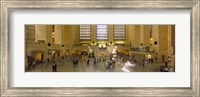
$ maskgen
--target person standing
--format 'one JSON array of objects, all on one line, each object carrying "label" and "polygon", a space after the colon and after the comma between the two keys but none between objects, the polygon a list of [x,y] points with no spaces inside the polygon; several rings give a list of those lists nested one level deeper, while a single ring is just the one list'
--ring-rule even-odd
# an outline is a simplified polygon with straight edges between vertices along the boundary
[{"label": "person standing", "polygon": [[155,56],[155,62],[157,62],[158,58],[159,57]]},{"label": "person standing", "polygon": [[87,62],[87,66],[89,66],[90,60],[88,58]]},{"label": "person standing", "polygon": [[57,72],[57,65],[55,61],[54,73],[55,72]]},{"label": "person standing", "polygon": [[76,62],[75,63],[77,68],[78,64],[78,58],[76,58]]},{"label": "person standing", "polygon": [[76,65],[76,61],[75,58],[72,59],[73,65],[74,69]]},{"label": "person standing", "polygon": [[31,69],[32,62],[29,62],[28,65],[28,70],[32,70]]},{"label": "person standing", "polygon": [[47,60],[48,64],[50,61],[48,57]]},{"label": "person standing", "polygon": [[171,62],[171,58],[169,56],[168,58],[168,62],[170,63]]},{"label": "person standing", "polygon": [[131,70],[132,72],[131,67],[135,67],[135,64],[130,63],[130,61],[128,61],[123,65],[122,70],[124,72],[131,72]]},{"label": "person standing", "polygon": [[33,67],[34,68],[35,68],[36,62],[36,61],[35,59],[32,63]]},{"label": "person standing", "polygon": [[53,60],[51,63],[52,68],[52,72],[54,72],[55,68],[55,64]]},{"label": "person standing", "polygon": [[62,57],[62,62],[64,65],[64,59],[65,59],[63,55]]},{"label": "person standing", "polygon": [[57,72],[57,65],[55,61],[52,61],[51,65],[52,63],[52,70],[53,72]]},{"label": "person standing", "polygon": [[168,62],[165,62],[165,67],[168,68]]},{"label": "person standing", "polygon": [[94,57],[94,66],[96,66],[96,59]]},{"label": "person standing", "polygon": [[112,61],[110,61],[109,60],[107,69],[111,69],[112,65]]},{"label": "person standing", "polygon": [[145,61],[146,61],[143,57],[142,62],[143,67],[145,67]]}]

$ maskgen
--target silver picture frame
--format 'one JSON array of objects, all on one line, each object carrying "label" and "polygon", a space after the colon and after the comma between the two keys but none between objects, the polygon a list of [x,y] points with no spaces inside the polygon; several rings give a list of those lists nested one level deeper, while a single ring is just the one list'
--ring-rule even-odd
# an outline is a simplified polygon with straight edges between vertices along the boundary
[{"label": "silver picture frame", "polygon": [[[0,96],[4,97],[17,96],[22,97],[20,96],[26,97],[30,96],[34,97],[41,96],[49,97],[58,96],[92,96],[90,97],[99,96],[106,96],[104,97],[113,96],[111,97],[124,96],[136,97],[138,96],[142,97],[146,96],[159,97],[159,96],[166,97],[164,96],[173,97],[173,96],[180,97],[200,97],[200,55],[200,0],[153,0],[155,1],[149,0],[91,0],[49,0],[0,0],[0,8],[1,12],[0,17],[1,26],[0,27],[0,85],[1,89]],[[101,88],[97,87],[89,88],[78,88],[80,87],[72,88],[56,88],[58,87],[52,88],[29,88],[31,87],[22,88],[10,87],[9,82],[10,71],[9,67],[12,60],[9,59],[10,52],[9,50],[14,48],[9,48],[9,34],[9,20],[10,12],[13,10],[18,10],[21,9],[50,9],[48,10],[57,9],[190,9],[191,23],[190,33],[191,37],[190,44],[191,48],[190,55],[191,60],[190,63],[191,70],[190,75],[191,80],[190,84],[191,84],[189,88],[167,88],[145,87],[138,87],[124,88],[116,87],[118,88],[113,87]]]}]

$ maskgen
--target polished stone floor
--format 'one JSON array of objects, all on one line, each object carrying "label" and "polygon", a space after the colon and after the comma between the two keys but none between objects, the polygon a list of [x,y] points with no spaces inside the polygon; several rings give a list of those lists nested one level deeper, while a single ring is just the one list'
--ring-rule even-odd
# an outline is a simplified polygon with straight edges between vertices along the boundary
[{"label": "polished stone floor", "polygon": [[[115,67],[110,69],[107,69],[104,61],[98,61],[94,67],[93,58],[90,59],[90,63],[88,66],[86,61],[83,61],[79,59],[78,65],[75,68],[70,58],[65,58],[63,62],[61,59],[57,59],[56,61],[57,67],[57,72],[123,72],[122,69],[122,64],[118,64],[121,63],[121,60],[118,59],[116,62]],[[162,63],[148,63],[144,68],[144,66],[140,64],[136,64],[136,66],[131,68],[131,72],[158,72],[159,70],[160,65],[164,64]],[[45,62],[42,64],[37,64],[34,68],[29,69],[28,71],[27,66],[25,71],[28,72],[52,72],[52,67],[51,63]]]}]

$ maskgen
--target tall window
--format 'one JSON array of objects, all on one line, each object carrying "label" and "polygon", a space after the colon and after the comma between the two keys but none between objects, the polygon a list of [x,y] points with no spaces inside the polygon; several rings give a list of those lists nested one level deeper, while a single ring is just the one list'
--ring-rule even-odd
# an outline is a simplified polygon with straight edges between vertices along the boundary
[{"label": "tall window", "polygon": [[91,29],[90,25],[80,25],[80,40],[90,40],[91,39],[90,35],[91,37]]},{"label": "tall window", "polygon": [[108,25],[97,25],[97,40],[107,40],[108,38]]},{"label": "tall window", "polygon": [[125,40],[125,25],[114,25],[114,39],[117,40]]}]

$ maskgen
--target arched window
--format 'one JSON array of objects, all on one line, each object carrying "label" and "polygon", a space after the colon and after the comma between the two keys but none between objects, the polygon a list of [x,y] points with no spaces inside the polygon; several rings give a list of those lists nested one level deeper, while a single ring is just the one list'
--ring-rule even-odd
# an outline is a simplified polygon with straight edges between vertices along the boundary
[{"label": "arched window", "polygon": [[80,28],[79,32],[80,34],[79,39],[82,40],[90,40],[91,38],[91,29],[90,25],[80,25],[80,27],[78,28]]},{"label": "arched window", "polygon": [[96,29],[97,33],[97,40],[107,40],[108,38],[108,25],[104,25],[100,24],[102,25],[97,25]]},{"label": "arched window", "polygon": [[114,39],[117,40],[125,40],[125,25],[114,25]]}]

